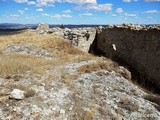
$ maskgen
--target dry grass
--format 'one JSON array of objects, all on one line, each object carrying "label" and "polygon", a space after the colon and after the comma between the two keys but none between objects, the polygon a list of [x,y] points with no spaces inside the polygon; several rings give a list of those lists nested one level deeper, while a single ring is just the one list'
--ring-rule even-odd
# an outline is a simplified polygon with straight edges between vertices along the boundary
[{"label": "dry grass", "polygon": [[144,98],[148,100],[157,104],[156,106],[155,104],[155,107],[158,108],[156,109],[160,111],[160,97],[159,96],[151,95],[146,95]]},{"label": "dry grass", "polygon": [[62,76],[61,76],[63,80],[63,81],[66,85],[70,86],[71,81],[74,79],[78,77],[78,75],[76,74],[62,74]]},{"label": "dry grass", "polygon": [[26,94],[24,94],[26,98],[31,97],[33,97],[35,95],[35,91],[31,89],[29,89],[24,93]]},{"label": "dry grass", "polygon": [[55,111],[54,114],[55,117],[59,117],[60,115],[60,111]]},{"label": "dry grass", "polygon": [[62,64],[60,63],[64,61],[59,60],[59,61],[48,60],[44,58],[40,57],[38,57],[30,55],[23,55],[13,54],[15,55],[4,56],[0,56],[0,74],[3,76],[8,76],[19,73],[23,73],[27,71],[31,71],[37,73],[41,73],[47,68],[50,66],[56,65],[58,64]]},{"label": "dry grass", "polygon": [[122,116],[125,116],[125,114],[123,110],[119,108],[116,110],[117,114],[118,114]]},{"label": "dry grass", "polygon": [[86,111],[84,117],[84,119],[82,120],[93,120],[94,116],[96,112],[96,108],[92,108],[91,111]]},{"label": "dry grass", "polygon": [[[0,75],[5,76],[11,75],[17,73],[23,73],[27,71],[29,71],[37,73],[41,73],[48,68],[51,67],[69,62],[77,61],[78,62],[89,59],[93,55],[89,55],[88,53],[83,52],[76,48],[72,46],[69,42],[69,41],[61,39],[52,35],[42,36],[44,35],[38,35],[34,32],[24,32],[24,33],[12,35],[4,35],[0,36]],[[2,53],[7,45],[16,44],[16,45],[21,44],[27,44],[25,43],[29,43],[33,46],[38,48],[49,49],[54,57],[58,58],[60,59],[48,60],[44,58],[40,57],[39,57],[32,55],[20,55],[14,54],[6,56],[3,56]]]},{"label": "dry grass", "polygon": [[32,32],[24,32],[24,33],[12,35],[8,35],[0,36],[0,52],[1,54],[5,47],[5,46],[11,44],[19,44],[32,43],[32,44],[42,48],[48,49],[50,48],[54,53],[61,54],[63,55],[67,53],[68,54],[85,54],[85,53],[74,47],[69,43],[69,41],[56,37],[52,35],[42,36],[44,35],[37,35],[36,33]]},{"label": "dry grass", "polygon": [[88,65],[84,65],[79,68],[78,71],[81,73],[89,73],[93,71],[99,70],[100,69],[104,69],[109,71],[113,71],[111,70],[115,71],[119,70],[118,69],[117,70],[118,66],[115,62],[113,62],[110,60],[109,59],[105,60],[100,59],[98,60],[97,61],[93,63]]},{"label": "dry grass", "polygon": [[[100,69],[107,70],[110,72],[111,71],[116,71],[114,72],[118,73],[118,75],[122,76],[127,79],[129,80],[131,79],[131,75],[130,72],[126,69],[123,70],[123,73],[120,69],[118,63],[114,62],[110,59],[102,57],[98,57],[92,56],[91,55],[87,58],[94,60],[95,60],[95,62],[91,64],[85,65],[82,66],[78,69],[79,73],[91,73],[89,72],[100,70]],[[96,74],[99,76],[107,75],[109,73],[99,72]]]},{"label": "dry grass", "polygon": [[101,76],[108,75],[110,73],[99,71],[96,73],[96,75]]},{"label": "dry grass", "polygon": [[139,108],[139,106],[137,104],[133,103],[127,98],[123,98],[122,100],[121,98],[120,105],[118,105],[122,108],[130,111],[133,112],[137,111]]},{"label": "dry grass", "polygon": [[28,86],[20,84],[8,83],[9,84],[5,85],[5,87],[10,89],[11,90],[15,89],[19,89],[23,91],[26,91],[30,89]]}]

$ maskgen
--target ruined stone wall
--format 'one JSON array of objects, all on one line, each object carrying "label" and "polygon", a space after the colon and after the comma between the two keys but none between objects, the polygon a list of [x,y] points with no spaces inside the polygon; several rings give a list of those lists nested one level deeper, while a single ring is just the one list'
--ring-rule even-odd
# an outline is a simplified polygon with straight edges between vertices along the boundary
[{"label": "ruined stone wall", "polygon": [[90,27],[74,28],[71,29],[67,28],[62,28],[64,29],[57,27],[53,28],[49,28],[49,25],[47,24],[42,23],[40,24],[39,25],[36,30],[37,30],[37,33],[43,35],[52,34],[59,37],[66,39],[68,39],[71,43],[71,44],[75,46],[83,51],[88,52],[90,48],[91,45],[95,39],[96,32],[96,28]]},{"label": "ruined stone wall", "polygon": [[[83,51],[88,52],[90,48],[91,45],[95,39],[96,31],[96,29],[95,28],[92,28],[88,29],[87,35],[86,33],[84,36],[84,37],[79,38],[77,47]],[[88,39],[87,37],[88,34]]]},{"label": "ruined stone wall", "polygon": [[141,77],[146,76],[142,79],[150,78],[148,79],[160,87],[160,30],[159,30],[155,28],[135,30],[128,27],[129,28],[115,27],[117,26],[110,28],[104,28],[98,31],[94,42],[91,47],[91,51],[98,52],[104,55],[104,56],[112,58],[125,63],[126,65],[133,66],[131,67],[135,69],[143,76]]}]

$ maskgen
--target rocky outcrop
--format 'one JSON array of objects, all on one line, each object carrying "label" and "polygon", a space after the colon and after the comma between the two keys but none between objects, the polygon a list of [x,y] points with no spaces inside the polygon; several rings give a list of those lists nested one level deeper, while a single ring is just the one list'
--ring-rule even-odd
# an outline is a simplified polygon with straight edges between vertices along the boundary
[{"label": "rocky outcrop", "polygon": [[110,26],[105,28],[99,29],[98,30],[96,38],[90,50],[92,52],[97,52],[97,54],[101,54],[105,56],[113,59],[124,65],[126,65],[135,70],[140,75],[141,79],[144,83],[145,84],[148,82],[144,80],[150,80],[148,81],[154,84],[151,84],[156,86],[156,84],[159,89],[160,87],[160,37],[160,31],[159,27],[153,26],[155,27],[148,27],[133,25],[128,25],[122,24],[124,25],[116,26]]},{"label": "rocky outcrop", "polygon": [[96,30],[97,29],[88,27],[84,28],[72,28],[74,29],[64,28],[64,29],[57,27],[49,29],[51,30],[42,29],[45,28],[42,24],[42,28],[41,26],[39,30],[38,28],[36,29],[41,31],[38,31],[38,34],[42,34],[44,35],[48,34],[52,34],[60,37],[66,39],[70,40],[71,44],[77,47],[83,51],[84,51],[88,52],[91,44],[92,44],[95,38],[96,32]]},{"label": "rocky outcrop", "polygon": [[40,23],[37,28],[36,30],[48,30],[49,29],[49,25],[44,23]]},{"label": "rocky outcrop", "polygon": [[37,28],[36,30],[38,31],[38,34],[42,34],[45,35],[53,33],[52,32],[52,30],[50,29],[48,24],[44,23],[40,23]]},{"label": "rocky outcrop", "polygon": [[91,44],[92,44],[95,38],[96,33],[96,29],[94,28],[86,27],[88,28],[75,28],[71,29],[67,28],[63,29],[59,28],[53,28],[52,30],[54,31],[53,34],[63,38],[66,39],[70,40],[73,45],[79,48],[84,51],[88,52]]},{"label": "rocky outcrop", "polygon": [[3,52],[3,54],[7,55],[12,54],[23,54],[34,55],[39,56],[50,57],[51,56],[50,51],[44,49],[36,48],[37,47],[31,44],[29,44],[17,45],[14,44],[6,46]]}]

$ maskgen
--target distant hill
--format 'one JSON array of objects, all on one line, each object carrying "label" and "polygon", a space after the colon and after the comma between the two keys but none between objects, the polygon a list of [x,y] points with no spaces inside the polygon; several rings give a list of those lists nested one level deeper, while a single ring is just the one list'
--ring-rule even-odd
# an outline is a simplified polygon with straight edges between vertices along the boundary
[{"label": "distant hill", "polygon": [[0,28],[5,28],[12,27],[23,26],[23,24],[13,23],[0,23]]},{"label": "distant hill", "polygon": [[25,24],[11,23],[0,23],[0,35],[6,34],[10,34],[22,32],[25,30],[30,29],[36,29],[38,25],[39,24]]},{"label": "distant hill", "polygon": [[[4,29],[9,28],[21,28],[28,27],[32,29],[36,28],[38,25],[39,24],[26,24],[12,23],[0,23],[0,29],[2,29],[6,28]],[[82,24],[78,25],[70,24],[67,24],[63,25],[63,26],[67,28],[71,28],[86,27],[93,27],[104,26],[108,26],[106,25],[96,25]],[[56,27],[60,27],[61,25],[62,24],[49,24],[50,29],[51,28]]]}]

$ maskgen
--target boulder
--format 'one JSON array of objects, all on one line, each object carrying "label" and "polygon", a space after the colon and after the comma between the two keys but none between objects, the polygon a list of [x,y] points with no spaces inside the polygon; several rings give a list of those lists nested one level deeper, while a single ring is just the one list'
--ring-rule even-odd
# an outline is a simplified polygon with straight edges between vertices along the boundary
[{"label": "boulder", "polygon": [[20,100],[24,99],[25,95],[24,96],[25,93],[26,92],[18,89],[14,89],[10,94],[9,98],[13,99]]}]

